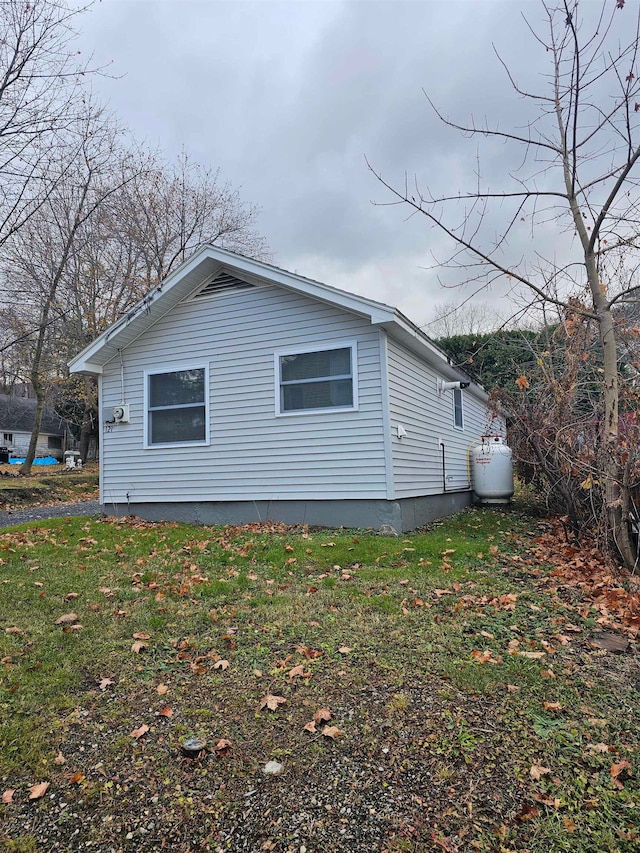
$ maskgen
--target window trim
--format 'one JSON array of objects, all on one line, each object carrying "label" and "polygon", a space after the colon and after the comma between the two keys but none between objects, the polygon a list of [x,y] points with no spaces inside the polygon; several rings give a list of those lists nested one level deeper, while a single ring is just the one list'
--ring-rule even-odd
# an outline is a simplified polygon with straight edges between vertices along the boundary
[{"label": "window trim", "polygon": [[[458,388],[453,388],[452,405],[452,409],[453,425],[455,429],[464,430],[464,399],[463,390]],[[459,399],[460,401],[459,409],[460,413],[460,424],[456,424],[456,394],[460,395]]]},{"label": "window trim", "polygon": [[[145,369],[143,374],[144,392],[143,449],[210,446],[210,419],[209,415],[210,403],[209,362],[187,363],[179,362],[171,364],[165,364],[149,369]],[[204,370],[204,395],[205,417],[205,440],[155,443],[149,443],[149,376],[175,372],[187,371],[189,370]],[[187,408],[177,405],[169,408]]]},{"label": "window trim", "polygon": [[[340,413],[357,411],[359,407],[358,390],[358,353],[356,340],[343,341],[327,343],[322,342],[279,350],[274,353],[275,417],[287,417],[334,413]],[[347,348],[351,349],[351,374],[353,402],[351,406],[337,406],[318,408],[301,409],[286,411],[281,410],[281,366],[280,359],[285,356],[328,351]]]}]

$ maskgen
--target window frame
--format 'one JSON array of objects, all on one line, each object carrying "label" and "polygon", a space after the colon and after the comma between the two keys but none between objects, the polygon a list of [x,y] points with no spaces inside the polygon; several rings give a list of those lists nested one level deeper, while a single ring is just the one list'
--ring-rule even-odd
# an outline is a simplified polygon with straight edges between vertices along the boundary
[{"label": "window frame", "polygon": [[[356,412],[359,408],[358,389],[358,353],[356,340],[343,341],[327,343],[318,343],[278,350],[274,354],[275,417],[287,417],[334,413]],[[352,406],[334,406],[319,408],[310,408],[291,410],[282,410],[282,401],[281,358],[286,356],[325,352],[349,348],[351,353]],[[333,377],[328,377],[323,381],[330,381]]]},{"label": "window frame", "polygon": [[[459,388],[453,388],[452,409],[453,425],[455,429],[464,430],[464,399],[463,390]],[[460,411],[460,424],[456,423],[456,411]],[[459,406],[456,406],[456,394],[459,394]]]},{"label": "window frame", "polygon": [[[164,364],[153,368],[145,369],[143,374],[144,392],[143,449],[156,449],[182,447],[197,447],[210,445],[210,419],[209,415],[210,401],[209,362],[188,363],[179,362],[171,364]],[[157,443],[151,443],[149,434],[150,420],[149,416],[150,390],[150,376],[186,371],[190,370],[204,370],[204,399],[203,403],[205,408],[205,436],[204,440],[188,441],[177,441]],[[203,404],[197,403],[163,408],[183,409]]]}]

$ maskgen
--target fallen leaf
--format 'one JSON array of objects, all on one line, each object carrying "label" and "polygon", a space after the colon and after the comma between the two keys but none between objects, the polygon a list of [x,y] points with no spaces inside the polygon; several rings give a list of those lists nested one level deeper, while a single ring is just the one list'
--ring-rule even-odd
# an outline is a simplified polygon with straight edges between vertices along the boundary
[{"label": "fallen leaf", "polygon": [[610,775],[614,783],[618,789],[622,790],[624,786],[618,777],[625,769],[628,775],[632,775],[629,762],[623,759],[621,762],[612,764],[610,768]]},{"label": "fallen leaf", "polygon": [[76,623],[72,625],[64,625],[63,628],[63,632],[68,633],[72,631],[79,631],[83,630],[83,626],[78,623]]},{"label": "fallen leaf", "polygon": [[2,803],[8,804],[13,802],[13,796],[15,792],[15,789],[8,789],[3,792],[1,799]]},{"label": "fallen leaf", "polygon": [[529,659],[540,659],[546,657],[546,652],[542,651],[520,651],[518,654]]},{"label": "fallen leaf", "polygon": [[101,691],[103,691],[110,685],[114,684],[113,680],[107,677],[103,677],[100,681],[99,683],[99,687]]},{"label": "fallen leaf", "polygon": [[146,633],[138,632],[137,632],[132,635],[133,640],[134,639],[139,640],[146,640],[150,639],[150,635]]},{"label": "fallen leaf", "polygon": [[346,645],[342,645],[338,650],[339,653],[345,655],[350,653],[352,649]]},{"label": "fallen leaf", "polygon": [[149,731],[149,726],[146,724],[142,724],[139,728],[135,729],[130,733],[130,737],[137,739],[141,737]]},{"label": "fallen leaf", "polygon": [[66,759],[62,753],[63,752],[59,752],[54,759],[54,763],[60,765],[62,765],[66,763]]},{"label": "fallen leaf", "polygon": [[286,698],[278,695],[267,694],[259,703],[259,710],[266,708],[273,711],[277,710],[279,706],[286,703]]},{"label": "fallen leaf", "polygon": [[134,642],[131,647],[131,651],[135,653],[140,653],[140,651],[148,647],[148,644],[139,640]]},{"label": "fallen leaf", "polygon": [[14,635],[23,635],[23,631],[16,626],[12,626],[5,629],[5,633],[7,634]]},{"label": "fallen leaf", "polygon": [[326,708],[321,708],[316,711],[313,718],[316,723],[323,722],[328,722],[332,717],[331,712]]},{"label": "fallen leaf", "polygon": [[38,799],[43,797],[49,787],[50,783],[48,782],[43,782],[34,785],[29,788],[29,800],[33,800]]},{"label": "fallen leaf", "polygon": [[306,647],[302,649],[302,654],[308,659],[316,659],[323,656],[323,651],[316,649]]},{"label": "fallen leaf", "polygon": [[230,749],[232,745],[231,741],[224,739],[220,739],[217,743],[214,748],[215,751],[220,752]]},{"label": "fallen leaf", "polygon": [[560,798],[553,798],[549,796],[535,792],[533,795],[533,797],[536,801],[553,808],[558,810],[561,806],[562,802]]},{"label": "fallen leaf", "polygon": [[498,665],[502,663],[502,656],[494,657],[493,652],[488,649],[483,651],[476,649],[471,652],[472,659],[479,663],[487,663],[495,665]]},{"label": "fallen leaf", "polygon": [[447,853],[457,853],[458,847],[453,844],[453,842],[442,837],[437,836],[433,830],[431,833],[431,839],[435,845],[439,847]]},{"label": "fallen leaf", "polygon": [[169,688],[166,684],[162,683],[161,683],[157,685],[156,690],[159,695],[164,695],[168,693],[169,689]]},{"label": "fallen leaf", "polygon": [[61,624],[74,623],[79,619],[75,613],[69,613],[61,616],[56,620],[54,624],[59,625]]},{"label": "fallen leaf", "polygon": [[529,774],[532,779],[537,781],[541,779],[543,775],[547,775],[551,773],[551,769],[541,765],[533,764],[530,769]]},{"label": "fallen leaf", "polygon": [[574,821],[567,817],[563,817],[563,824],[565,828],[568,832],[573,832],[579,827]]},{"label": "fallen leaf", "polygon": [[222,659],[215,662],[213,668],[217,670],[225,670],[230,666],[229,661],[225,659]]},{"label": "fallen leaf", "polygon": [[79,784],[86,779],[84,775],[81,771],[76,771],[69,779],[70,784]]},{"label": "fallen leaf", "polygon": [[515,815],[517,820],[522,822],[533,819],[539,816],[540,812],[538,808],[532,804],[525,803],[522,806],[519,813]]},{"label": "fallen leaf", "polygon": [[309,672],[305,672],[303,664],[300,664],[290,669],[288,674],[290,681],[296,677],[308,677],[312,674]]},{"label": "fallen leaf", "polygon": [[173,711],[169,706],[165,706],[159,713],[159,715],[169,718],[173,715]]},{"label": "fallen leaf", "polygon": [[317,732],[315,720],[314,722],[313,720],[309,722],[303,727],[303,730],[308,731],[315,734]]},{"label": "fallen leaf", "polygon": [[64,597],[65,600],[69,601],[74,600],[78,598],[80,594],[76,592],[69,592],[71,593],[67,593]]},{"label": "fallen leaf", "polygon": [[325,725],[321,733],[324,737],[335,739],[340,737],[344,733],[335,726]]},{"label": "fallen leaf", "polygon": [[609,745],[608,745],[601,742],[596,744],[590,744],[587,746],[587,750],[597,753],[605,754],[611,752]]},{"label": "fallen leaf", "polygon": [[562,710],[563,706],[560,702],[553,702],[543,701],[542,704],[545,709],[553,711]]}]

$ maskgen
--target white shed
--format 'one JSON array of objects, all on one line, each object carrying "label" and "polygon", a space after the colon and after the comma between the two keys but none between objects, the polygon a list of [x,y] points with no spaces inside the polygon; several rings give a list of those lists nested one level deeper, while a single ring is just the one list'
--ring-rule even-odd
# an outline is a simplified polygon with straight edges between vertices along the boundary
[{"label": "white shed", "polygon": [[386,522],[399,530],[411,530],[470,502],[468,447],[486,431],[497,431],[483,389],[469,380],[424,333],[395,308],[208,245],[198,251],[128,313],[70,362],[70,371],[98,376],[101,424],[101,500],[108,512],[205,523],[241,523],[266,519],[329,526],[377,527]]}]

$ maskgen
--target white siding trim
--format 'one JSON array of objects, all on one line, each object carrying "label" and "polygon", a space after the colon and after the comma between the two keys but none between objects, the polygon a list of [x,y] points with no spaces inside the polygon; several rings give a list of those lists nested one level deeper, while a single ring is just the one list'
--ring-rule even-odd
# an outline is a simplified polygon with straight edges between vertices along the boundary
[{"label": "white siding trim", "polygon": [[[464,397],[464,393],[462,389],[452,389],[452,411],[453,427],[458,430],[464,431],[465,416]],[[455,419],[455,412],[456,408],[455,403],[456,390],[458,390],[460,395],[460,403],[461,423],[460,425],[456,424]]]},{"label": "white siding trim", "polygon": [[[167,448],[209,446],[211,430],[210,417],[210,396],[209,361],[191,363],[179,362],[168,364],[162,364],[143,370],[143,449],[152,450]],[[204,369],[204,395],[205,417],[205,441],[174,442],[156,443],[150,444],[148,432],[149,425],[148,421],[149,399],[149,377],[158,374],[181,371],[196,370]]]},{"label": "white siding trim", "polygon": [[98,391],[98,413],[99,435],[99,499],[100,503],[104,505],[104,453],[105,436],[103,430],[103,376],[101,372],[97,377]]},{"label": "white siding trim", "polygon": [[[346,413],[358,411],[358,357],[357,340],[351,340],[309,345],[278,350],[274,354],[274,379],[275,401],[275,417],[286,417],[344,412]],[[323,352],[329,350],[351,348],[352,383],[353,405],[348,407],[332,407],[308,409],[303,409],[292,411],[281,411],[281,381],[280,360],[282,356],[302,354],[312,352]]]},{"label": "white siding trim", "polygon": [[393,500],[395,496],[393,469],[393,462],[389,399],[388,346],[388,340],[386,332],[381,329],[379,338],[380,346],[381,401],[382,405],[385,468],[386,496],[388,500]]}]

